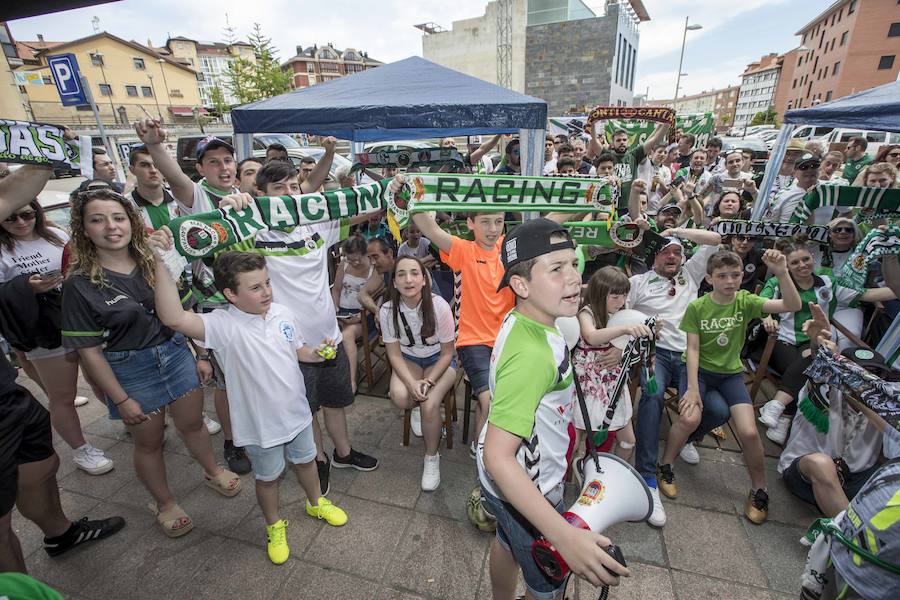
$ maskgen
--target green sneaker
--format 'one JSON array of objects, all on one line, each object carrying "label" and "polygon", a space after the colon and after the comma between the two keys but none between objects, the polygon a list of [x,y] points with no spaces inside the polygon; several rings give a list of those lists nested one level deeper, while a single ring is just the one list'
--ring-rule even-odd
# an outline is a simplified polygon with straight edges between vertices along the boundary
[{"label": "green sneaker", "polygon": [[342,526],[347,523],[348,517],[346,513],[326,498],[320,495],[317,506],[313,507],[307,500],[306,505],[306,510],[307,514],[313,517],[324,520],[329,524],[333,526]]},{"label": "green sneaker", "polygon": [[286,540],[286,528],[289,523],[287,520],[281,519],[272,525],[266,525],[267,539],[267,550],[268,556],[272,563],[278,565],[283,564],[289,558],[289,547]]}]

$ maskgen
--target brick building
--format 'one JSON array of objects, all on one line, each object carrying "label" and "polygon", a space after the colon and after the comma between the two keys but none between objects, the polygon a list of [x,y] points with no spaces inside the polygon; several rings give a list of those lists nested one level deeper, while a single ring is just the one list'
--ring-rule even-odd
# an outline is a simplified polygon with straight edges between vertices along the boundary
[{"label": "brick building", "polygon": [[706,91],[697,94],[680,96],[676,105],[673,99],[653,100],[644,101],[645,106],[675,107],[678,113],[689,114],[713,112],[716,127],[724,127],[733,124],[740,86],[729,86],[725,88]]},{"label": "brick building", "polygon": [[785,71],[779,83],[775,106],[779,115],[792,108],[807,107],[839,98],[896,80],[900,71],[900,9],[896,0],[838,0],[798,31],[801,46],[784,56]]},{"label": "brick building", "polygon": [[369,57],[367,53],[349,47],[343,51],[335,49],[332,43],[320,47],[314,45],[305,49],[301,46],[296,47],[297,54],[282,64],[282,69],[292,73],[291,84],[293,88],[305,88],[320,82],[327,81],[380,66],[384,63]]},{"label": "brick building", "polygon": [[249,43],[239,41],[229,44],[220,42],[200,41],[180,36],[167,39],[164,47],[157,50],[162,54],[165,54],[199,72],[198,77],[198,85],[202,105],[209,109],[213,108],[213,90],[217,88],[221,91],[226,104],[235,105],[239,103],[238,99],[229,88],[227,74],[231,63],[240,57],[254,64],[256,59],[253,48]]}]

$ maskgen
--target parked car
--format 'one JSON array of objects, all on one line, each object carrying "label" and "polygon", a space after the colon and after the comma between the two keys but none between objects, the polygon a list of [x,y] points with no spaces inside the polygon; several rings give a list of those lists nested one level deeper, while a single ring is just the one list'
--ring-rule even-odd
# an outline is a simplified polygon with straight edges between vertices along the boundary
[{"label": "parked car", "polygon": [[764,130],[775,129],[775,124],[764,124],[766,125],[742,126],[733,126],[728,132],[731,137],[746,136],[753,136]]},{"label": "parked car", "polygon": [[770,153],[765,143],[761,138],[754,136],[742,137],[725,137],[721,138],[723,143],[723,152],[736,148],[741,149],[747,149],[751,150],[753,154],[751,163],[755,170],[760,171],[764,169],[769,158]]},{"label": "parked car", "polygon": [[[177,142],[176,159],[183,172],[197,182],[202,178],[195,169],[196,161],[196,145],[207,136],[201,135],[192,135],[179,138]],[[254,134],[252,148],[255,157],[261,149],[263,157],[267,147],[274,143],[280,143],[289,151],[304,148],[292,137],[285,134]],[[229,134],[218,137],[229,144],[233,144],[233,138]]]},{"label": "parked car", "polygon": [[900,144],[900,133],[896,133],[877,131],[846,129],[837,128],[826,135],[813,140],[820,142],[826,149],[826,151],[845,151],[847,144],[852,137],[864,137],[867,142],[866,154],[874,157],[878,152],[882,145],[889,144]]},{"label": "parked car", "polygon": [[71,217],[70,213],[69,194],[65,192],[44,190],[38,196],[38,201],[44,210],[46,219],[67,232],[69,233]]},{"label": "parked car", "polygon": [[835,128],[831,127],[820,127],[807,125],[796,128],[792,135],[792,139],[798,139],[806,141],[816,138],[819,138],[827,135],[832,132]]}]

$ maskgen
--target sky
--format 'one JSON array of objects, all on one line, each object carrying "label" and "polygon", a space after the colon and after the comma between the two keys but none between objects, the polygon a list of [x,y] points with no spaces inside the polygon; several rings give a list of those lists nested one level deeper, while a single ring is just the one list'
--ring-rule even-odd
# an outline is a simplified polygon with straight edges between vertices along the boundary
[{"label": "sky", "polygon": [[[9,22],[15,40],[35,40],[40,32],[47,41],[66,41],[93,34],[92,17],[99,17],[99,29],[144,44],[162,45],[169,36],[182,36],[205,41],[221,41],[227,22],[234,28],[239,38],[245,39],[257,22],[266,36],[271,37],[282,61],[294,55],[296,46],[324,45],[330,42],[338,49],[352,47],[386,63],[422,53],[421,32],[413,25],[431,21],[449,30],[453,21],[482,15],[488,0],[382,0],[378,2],[339,0],[324,2],[289,0],[260,0],[256,2],[224,2],[220,0],[125,0],[117,2]],[[685,17],[703,29],[688,32],[680,96],[740,83],[740,74],[747,64],[770,52],[785,52],[800,44],[794,33],[830,4],[833,0],[642,0],[652,20],[641,25],[635,93],[644,93],[648,87],[651,100],[673,97]],[[603,5],[600,0],[586,0],[589,5]]]}]

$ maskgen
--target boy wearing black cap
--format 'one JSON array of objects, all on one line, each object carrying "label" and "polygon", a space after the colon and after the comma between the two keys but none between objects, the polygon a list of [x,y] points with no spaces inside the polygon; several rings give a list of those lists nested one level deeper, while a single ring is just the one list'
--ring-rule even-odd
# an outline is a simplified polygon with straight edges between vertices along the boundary
[{"label": "boy wearing black cap", "polygon": [[565,340],[555,325],[555,318],[575,315],[579,306],[581,281],[574,246],[566,230],[554,221],[544,218],[527,221],[508,234],[501,245],[501,259],[505,270],[499,289],[509,286],[516,298],[516,307],[504,319],[491,356],[489,381],[492,399],[488,420],[480,434],[477,455],[479,477],[486,507],[497,518],[497,536],[492,543],[490,565],[493,598],[512,600],[516,592],[517,570],[521,568],[528,598],[548,600],[559,597],[565,586],[546,577],[531,556],[531,543],[541,534],[552,543],[575,573],[595,585],[617,583],[617,576],[629,573],[603,550],[610,540],[596,533],[572,527],[560,516],[563,510],[563,480],[567,466],[566,455],[570,442],[569,428],[574,407],[573,376]]}]

